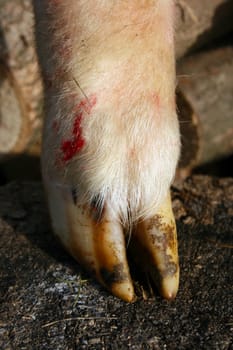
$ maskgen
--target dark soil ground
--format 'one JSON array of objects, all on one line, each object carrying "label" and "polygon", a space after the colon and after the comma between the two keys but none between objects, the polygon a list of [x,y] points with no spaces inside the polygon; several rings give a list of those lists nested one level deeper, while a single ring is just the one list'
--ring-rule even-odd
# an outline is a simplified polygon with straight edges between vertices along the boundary
[{"label": "dark soil ground", "polygon": [[[144,300],[138,282],[139,298],[134,304],[128,304],[112,296],[90,278],[65,252],[51,233],[42,187],[40,183],[11,183],[0,187],[0,349],[41,349],[52,350],[91,349],[214,349],[224,350],[233,349],[233,270],[232,266],[233,230],[233,179],[222,179],[200,176],[189,178],[182,186],[173,189],[173,204],[177,220],[181,271],[180,289],[177,298],[171,302],[164,301],[157,293]],[[145,288],[144,295],[148,295]]]}]

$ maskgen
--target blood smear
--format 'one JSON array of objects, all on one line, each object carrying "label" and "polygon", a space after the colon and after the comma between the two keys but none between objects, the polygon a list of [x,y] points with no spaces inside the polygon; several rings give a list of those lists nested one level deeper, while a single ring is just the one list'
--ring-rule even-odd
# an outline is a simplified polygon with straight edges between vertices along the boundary
[{"label": "blood smear", "polygon": [[61,148],[63,155],[62,160],[66,162],[70,160],[79,152],[80,152],[85,144],[85,141],[82,134],[82,127],[81,125],[84,113],[90,114],[97,101],[96,96],[92,95],[89,99],[84,99],[80,101],[78,105],[74,107],[73,111],[75,112],[75,116],[73,124],[72,135],[71,139],[66,140],[62,141]]}]

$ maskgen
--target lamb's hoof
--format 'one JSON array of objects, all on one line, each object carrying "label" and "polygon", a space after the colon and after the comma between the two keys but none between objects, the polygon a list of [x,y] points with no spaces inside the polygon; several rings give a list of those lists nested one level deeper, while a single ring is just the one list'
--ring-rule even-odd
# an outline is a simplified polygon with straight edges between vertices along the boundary
[{"label": "lamb's hoof", "polygon": [[169,194],[157,213],[152,217],[138,223],[134,230],[132,239],[130,244],[131,246],[134,258],[140,266],[142,270],[149,275],[163,297],[170,300],[175,298],[178,290],[179,282],[179,268],[177,242],[176,227],[171,205],[171,198]]},{"label": "lamb's hoof", "polygon": [[[76,201],[75,191],[56,185],[52,185],[47,189],[52,222],[54,230],[73,257],[90,271],[94,273],[99,282],[102,284],[116,296],[126,301],[131,302],[135,300],[135,296],[133,284],[128,265],[126,253],[127,248],[126,243],[129,238],[124,236],[124,229],[119,221],[114,217],[110,207],[106,203],[100,213],[94,204],[91,208],[79,205]],[[142,270],[149,274],[155,284],[163,297],[167,299],[173,299],[177,293],[179,281],[179,271],[177,247],[176,227],[171,205],[170,195],[169,194],[161,207],[154,216],[146,220],[142,220],[135,224],[131,233],[129,247],[132,251],[136,261],[140,266]]]}]

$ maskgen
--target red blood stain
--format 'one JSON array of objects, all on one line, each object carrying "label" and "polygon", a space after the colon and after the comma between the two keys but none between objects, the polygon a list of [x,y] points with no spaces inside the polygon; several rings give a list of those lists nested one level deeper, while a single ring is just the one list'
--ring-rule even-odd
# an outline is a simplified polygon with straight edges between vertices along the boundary
[{"label": "red blood stain", "polygon": [[63,161],[68,161],[73,158],[74,155],[80,151],[83,147],[85,143],[85,142],[81,135],[80,137],[76,137],[71,140],[69,140],[63,141],[62,145],[61,146],[63,154]]},{"label": "red blood stain", "polygon": [[75,114],[72,131],[72,135],[71,139],[65,140],[62,141],[61,148],[63,155],[63,161],[67,162],[68,161],[72,159],[83,147],[85,145],[85,141],[82,134],[82,121],[84,113],[89,114],[90,114],[97,101],[96,96],[92,95],[90,98],[81,100],[78,105],[73,108],[73,111]]},{"label": "red blood stain", "polygon": [[82,100],[80,102],[76,107],[74,107],[76,111],[82,110],[88,114],[90,114],[93,107],[96,105],[97,99],[95,95],[91,95],[90,97]]}]

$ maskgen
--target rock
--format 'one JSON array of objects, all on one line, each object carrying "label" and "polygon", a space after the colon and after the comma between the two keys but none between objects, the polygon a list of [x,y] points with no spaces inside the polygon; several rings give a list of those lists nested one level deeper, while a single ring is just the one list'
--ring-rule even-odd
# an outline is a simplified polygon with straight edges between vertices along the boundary
[{"label": "rock", "polygon": [[1,301],[0,312],[0,349],[44,349],[48,350],[73,349],[230,349],[232,345],[233,320],[232,315],[232,287],[233,273],[232,269],[233,227],[233,179],[222,179],[200,176],[195,176],[173,189],[173,204],[177,220],[181,271],[180,289],[177,298],[171,302],[164,301],[156,294],[144,300],[141,295],[135,303],[127,304],[110,295],[92,280],[63,249],[52,235],[41,183],[14,182],[0,187],[0,297]]}]

